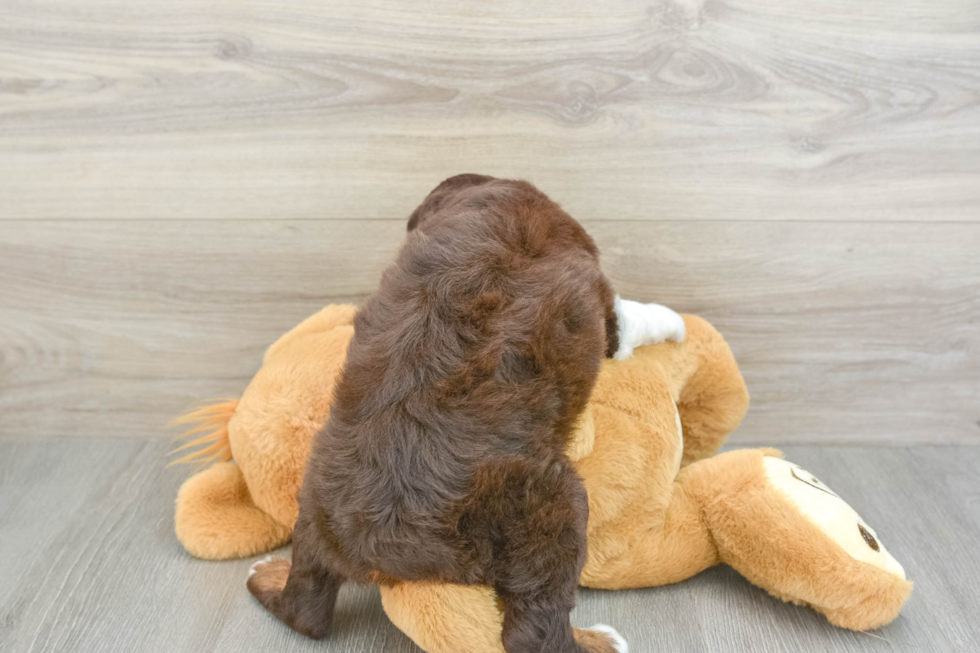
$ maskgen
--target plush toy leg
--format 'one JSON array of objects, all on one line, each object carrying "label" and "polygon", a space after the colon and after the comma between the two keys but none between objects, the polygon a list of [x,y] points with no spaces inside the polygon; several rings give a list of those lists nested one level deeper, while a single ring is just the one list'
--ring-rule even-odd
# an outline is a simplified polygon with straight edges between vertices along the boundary
[{"label": "plush toy leg", "polygon": [[593,395],[593,402],[617,407],[646,421],[656,420],[664,411],[664,405],[650,401],[651,387],[662,385],[666,370],[667,391],[676,404],[683,428],[683,448],[682,467],[712,455],[723,445],[729,433],[739,425],[748,408],[749,395],[735,359],[725,340],[708,322],[696,316],[684,315],[686,337],[683,342],[669,342],[637,348],[629,359],[605,364]]},{"label": "plush toy leg", "polygon": [[403,582],[396,585],[381,587],[382,604],[392,622],[427,653],[504,653],[501,637],[503,614],[498,605],[495,592],[487,586],[468,586],[429,582]]},{"label": "plush toy leg", "polygon": [[[381,586],[382,604],[391,621],[421,648],[428,653],[505,653],[502,641],[503,611],[494,591],[487,586],[469,586],[430,582],[401,582],[395,586]],[[596,650],[599,641],[608,641],[609,632],[599,625],[590,629],[574,629],[575,640]],[[627,651],[625,644],[621,639],[616,642],[617,651]]]},{"label": "plush toy leg", "polygon": [[292,529],[277,522],[253,503],[241,472],[235,462],[215,464],[186,480],[178,491],[175,521],[176,535],[187,551],[196,557],[215,560],[250,556],[269,551],[289,542]]},{"label": "plush toy leg", "polygon": [[682,581],[719,562],[718,555],[707,529],[700,519],[700,505],[679,482],[663,521],[655,518],[656,523],[649,523],[638,518],[609,531],[600,530],[589,534],[589,555],[580,579],[580,585],[594,588],[614,590],[655,586]]},{"label": "plush toy leg", "polygon": [[708,532],[700,519],[700,505],[687,493],[684,470],[680,468],[683,443],[680,420],[665,375],[650,372],[661,367],[662,360],[644,360],[643,350],[661,351],[672,344],[637,350],[635,359],[607,362],[591,398],[594,447],[575,463],[588,491],[589,509],[587,559],[579,582],[587,586],[608,589],[651,586],[682,580],[717,562],[717,555]]},{"label": "plush toy leg", "polygon": [[751,581],[782,600],[813,607],[837,626],[859,630],[874,628],[894,620],[910,593],[912,585],[872,531],[843,500],[802,468],[782,460],[779,452],[772,450],[744,450],[725,453],[690,466],[684,471],[701,471],[699,483],[692,483],[689,489],[700,497],[704,518],[722,559]]},{"label": "plush toy leg", "polygon": [[714,455],[726,440],[728,435],[737,428],[749,407],[749,395],[735,359],[726,342],[714,327],[700,317],[684,315],[689,338],[677,348],[685,359],[683,383],[678,392],[677,405],[684,431],[684,448],[682,466]]}]

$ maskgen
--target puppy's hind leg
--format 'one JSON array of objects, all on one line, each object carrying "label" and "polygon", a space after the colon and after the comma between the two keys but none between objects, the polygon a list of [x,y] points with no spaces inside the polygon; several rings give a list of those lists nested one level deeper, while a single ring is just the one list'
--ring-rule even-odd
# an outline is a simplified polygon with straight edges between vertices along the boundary
[{"label": "puppy's hind leg", "polygon": [[496,486],[489,494],[500,512],[492,516],[497,527],[490,539],[497,543],[492,573],[494,586],[503,604],[504,613],[502,638],[506,653],[627,653],[626,642],[612,628],[602,625],[589,630],[573,630],[568,616],[575,603],[579,576],[585,560],[588,508],[586,492],[570,463],[565,461],[552,463],[543,470],[521,465],[496,470]]},{"label": "puppy's hind leg", "polygon": [[326,568],[319,559],[319,542],[310,538],[309,528],[301,528],[302,524],[298,521],[293,542],[293,565],[281,558],[268,558],[252,566],[247,582],[247,589],[262,605],[292,629],[313,639],[322,639],[330,634],[336,597],[344,579]]}]

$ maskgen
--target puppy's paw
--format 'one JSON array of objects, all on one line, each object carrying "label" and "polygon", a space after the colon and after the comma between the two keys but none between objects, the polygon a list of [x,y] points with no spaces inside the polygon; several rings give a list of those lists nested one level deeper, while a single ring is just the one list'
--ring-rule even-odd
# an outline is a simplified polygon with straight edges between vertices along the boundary
[{"label": "puppy's paw", "polygon": [[253,563],[250,567],[248,573],[248,578],[251,578],[257,571],[258,567],[274,560],[274,556],[270,555],[264,558]]},{"label": "puppy's paw", "polygon": [[686,325],[682,316],[671,309],[657,304],[650,304],[649,307],[656,307],[659,316],[660,332],[658,336],[662,338],[659,341],[666,341],[683,342],[686,337]]},{"label": "puppy's paw", "polygon": [[603,624],[597,624],[587,629],[576,629],[575,634],[576,641],[591,653],[628,653],[628,646],[626,641],[613,627]]},{"label": "puppy's paw", "polygon": [[679,342],[686,338],[686,327],[683,319],[677,312],[656,303],[644,304],[616,297],[615,308],[619,325],[619,349],[613,357],[618,360],[629,358],[636,347],[655,344],[669,340]]},{"label": "puppy's paw", "polygon": [[290,562],[282,558],[277,558],[270,556],[255,563],[250,567],[246,584],[250,592],[261,600],[263,595],[281,592],[285,586],[291,566]]}]

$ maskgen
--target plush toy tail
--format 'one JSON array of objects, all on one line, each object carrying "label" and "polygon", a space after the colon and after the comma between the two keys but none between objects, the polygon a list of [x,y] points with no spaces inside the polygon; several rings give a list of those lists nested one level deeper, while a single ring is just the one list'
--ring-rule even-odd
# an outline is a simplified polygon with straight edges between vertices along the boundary
[{"label": "plush toy tail", "polygon": [[284,525],[255,505],[241,469],[234,463],[229,436],[229,423],[236,411],[239,401],[230,399],[223,402],[197,409],[174,420],[173,424],[194,425],[177,439],[190,439],[170,453],[193,450],[169,464],[195,462],[208,467],[187,479],[178,492],[175,516],[175,529],[177,536],[188,552],[199,558],[216,560],[251,556],[280,547],[289,541],[292,531],[291,525]]},{"label": "plush toy tail", "polygon": [[230,399],[220,403],[203,407],[185,414],[174,420],[171,424],[176,425],[191,424],[196,425],[177,437],[178,440],[189,438],[203,432],[205,434],[183,444],[170,452],[169,456],[195,447],[201,447],[169,463],[168,466],[183,463],[196,462],[203,466],[213,462],[228,462],[233,458],[229,438],[228,423],[235,412],[239,402],[235,399]]}]

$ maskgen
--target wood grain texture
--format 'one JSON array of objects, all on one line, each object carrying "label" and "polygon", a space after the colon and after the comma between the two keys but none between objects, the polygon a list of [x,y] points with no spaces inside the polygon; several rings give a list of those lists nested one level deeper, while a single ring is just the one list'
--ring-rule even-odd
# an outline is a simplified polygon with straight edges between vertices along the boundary
[{"label": "wood grain texture", "polygon": [[[726,335],[739,361],[754,400],[740,437],[756,443],[980,443],[980,228],[980,224],[647,222],[586,222],[602,249],[604,267],[623,296],[666,304],[707,317]],[[404,235],[405,221],[6,221],[0,227],[0,434],[166,436],[165,422],[192,405],[219,396],[239,396],[258,366],[265,347],[302,319],[330,302],[359,302],[371,292]]]},{"label": "wood grain texture", "polygon": [[465,171],[531,178],[581,219],[977,221],[980,216],[980,4],[975,1],[791,0],[774,4],[760,0],[569,0],[480,2],[383,0],[322,2],[241,0],[202,3],[195,0],[5,0],[0,25],[0,218],[292,218],[374,219],[404,216],[421,194],[447,175]]},{"label": "wood grain texture", "polygon": [[[418,649],[386,620],[375,588],[347,586],[341,591],[334,636],[323,642],[308,641],[275,621],[252,600],[243,586],[250,560],[215,563],[191,559],[173,536],[173,498],[186,470],[163,469],[166,444],[154,439],[0,438],[0,650],[11,653],[230,652],[417,653]],[[786,449],[790,458],[814,472],[850,502],[874,528],[917,585],[910,600],[896,622],[874,632],[860,633],[836,629],[813,611],[773,599],[728,568],[720,566],[674,586],[623,592],[582,591],[572,618],[575,624],[611,623],[627,637],[633,651],[689,651],[693,653],[734,653],[748,650],[851,653],[915,651],[923,653],[971,652],[980,634],[974,611],[980,598],[980,569],[974,549],[980,534],[980,487],[976,482],[980,447],[796,447]]]}]

